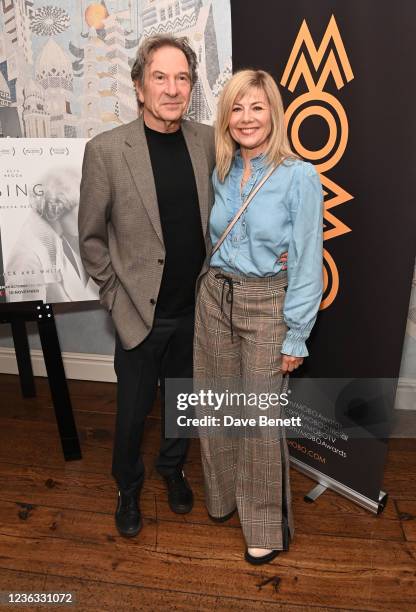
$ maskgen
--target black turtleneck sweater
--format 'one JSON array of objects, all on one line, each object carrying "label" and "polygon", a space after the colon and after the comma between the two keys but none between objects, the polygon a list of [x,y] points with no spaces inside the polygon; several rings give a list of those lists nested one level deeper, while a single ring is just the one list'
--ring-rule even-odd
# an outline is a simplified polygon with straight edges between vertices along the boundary
[{"label": "black turtleneck sweater", "polygon": [[205,244],[202,229],[197,190],[191,159],[181,129],[172,133],[163,133],[152,130],[145,125],[145,131],[154,177],[162,230],[166,253],[163,276],[156,306],[155,317],[164,318],[173,318],[192,312],[195,302],[195,283],[205,257]]}]

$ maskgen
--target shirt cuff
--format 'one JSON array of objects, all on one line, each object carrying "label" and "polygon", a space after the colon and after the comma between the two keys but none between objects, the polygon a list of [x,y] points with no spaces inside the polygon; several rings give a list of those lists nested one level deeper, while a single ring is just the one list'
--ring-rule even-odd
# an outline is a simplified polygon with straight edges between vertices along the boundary
[{"label": "shirt cuff", "polygon": [[305,342],[309,334],[306,337],[298,331],[289,328],[282,346],[281,353],[291,356],[298,357],[307,357],[309,354]]}]

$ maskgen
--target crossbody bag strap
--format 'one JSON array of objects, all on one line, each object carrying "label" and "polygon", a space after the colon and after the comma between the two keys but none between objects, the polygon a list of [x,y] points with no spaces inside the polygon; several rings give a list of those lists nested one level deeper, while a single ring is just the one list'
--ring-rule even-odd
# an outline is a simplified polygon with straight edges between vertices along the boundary
[{"label": "crossbody bag strap", "polygon": [[234,226],[240,218],[254,197],[260,189],[273,173],[276,168],[274,165],[266,174],[254,189],[252,190],[235,216],[229,224],[212,250],[211,257],[214,255],[221,246],[228,235]]}]

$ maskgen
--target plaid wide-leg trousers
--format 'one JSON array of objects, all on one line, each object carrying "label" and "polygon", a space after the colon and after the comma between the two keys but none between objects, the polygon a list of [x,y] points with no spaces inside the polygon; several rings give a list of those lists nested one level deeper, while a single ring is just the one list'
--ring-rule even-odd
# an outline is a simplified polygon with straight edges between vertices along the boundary
[{"label": "plaid wide-leg trousers", "polygon": [[[201,281],[196,308],[194,346],[194,386],[200,388],[263,394],[280,393],[282,382],[280,366],[282,343],[287,329],[283,319],[283,307],[288,276],[284,273],[268,278],[250,278],[224,273],[233,283],[217,277],[221,271],[211,267]],[[282,513],[287,516],[290,534],[294,532],[289,475],[289,457],[283,429],[272,426],[256,427],[254,431],[247,427],[230,436],[224,431],[201,434],[200,441],[208,512],[215,517],[224,516],[237,507],[240,520],[247,546],[279,550],[283,549],[282,528]],[[248,410],[243,406],[238,406],[239,416],[252,416],[257,411],[273,418],[282,418],[282,406],[273,405],[263,412],[257,405]],[[198,409],[200,415],[207,414],[207,408]]]}]

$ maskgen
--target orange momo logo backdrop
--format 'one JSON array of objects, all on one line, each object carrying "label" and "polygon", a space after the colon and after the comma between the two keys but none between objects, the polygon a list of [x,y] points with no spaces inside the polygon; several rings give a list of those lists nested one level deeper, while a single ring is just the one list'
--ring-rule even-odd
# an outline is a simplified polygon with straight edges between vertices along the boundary
[{"label": "orange momo logo backdrop", "polygon": [[[324,241],[326,242],[351,231],[349,227],[339,220],[333,212],[336,207],[354,199],[347,191],[330,179],[327,174],[342,158],[348,142],[348,119],[345,111],[338,98],[324,89],[331,74],[339,91],[354,77],[342,39],[334,16],[332,15],[319,47],[316,47],[305,19],[299,31],[281,80],[281,85],[293,92],[306,84],[307,92],[301,94],[291,103],[286,112],[288,131],[294,150],[305,159],[313,163],[320,174],[324,192]],[[317,149],[307,149],[302,143],[300,136],[300,127],[305,120],[313,116],[319,116],[327,123],[328,131],[326,142],[320,143]],[[337,295],[339,287],[339,275],[336,263],[327,248],[324,248],[324,294],[320,309],[324,309],[332,304]]]}]

